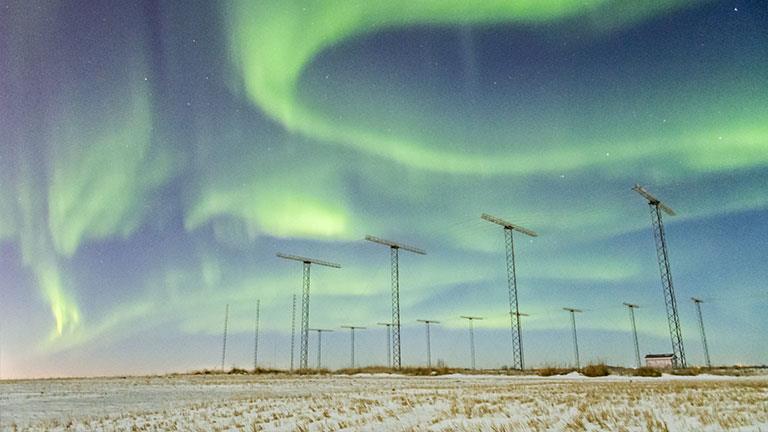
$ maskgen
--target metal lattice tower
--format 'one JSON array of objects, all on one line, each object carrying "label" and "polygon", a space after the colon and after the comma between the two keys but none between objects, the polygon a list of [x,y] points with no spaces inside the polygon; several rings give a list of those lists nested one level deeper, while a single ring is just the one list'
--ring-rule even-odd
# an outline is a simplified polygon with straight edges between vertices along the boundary
[{"label": "metal lattice tower", "polygon": [[655,243],[663,290],[668,322],[674,357],[673,362],[675,367],[687,367],[675,293],[673,285],[667,245],[661,210],[673,217],[675,212],[638,184],[631,189],[644,197],[649,203]]},{"label": "metal lattice tower", "polygon": [[391,345],[390,347],[391,341],[391,329],[392,323],[382,323],[380,322],[376,324],[379,325],[386,326],[387,330],[387,344],[386,342],[387,351],[388,367],[392,369]]},{"label": "metal lattice tower", "polygon": [[367,327],[359,326],[355,326],[345,325],[340,328],[345,328],[350,330],[351,336],[351,357],[350,366],[353,370],[355,367],[355,330],[363,330]]},{"label": "metal lattice tower", "polygon": [[629,303],[622,303],[628,308],[633,336],[634,346],[636,361],[637,368],[642,367],[641,360],[637,332],[635,318],[634,309],[639,307],[638,305]]},{"label": "metal lattice tower", "polygon": [[303,271],[302,284],[303,288],[302,293],[300,329],[300,369],[308,369],[308,351],[309,313],[310,291],[310,274],[311,264],[307,262],[303,262]]},{"label": "metal lattice tower", "polygon": [[580,369],[580,361],[578,345],[577,333],[576,328],[575,313],[581,313],[582,311],[578,309],[570,308],[562,308],[571,314],[572,331],[574,347],[574,351],[576,366],[577,369]]},{"label": "metal lattice tower", "polygon": [[696,298],[691,298],[695,305],[697,310],[698,319],[700,330],[703,348],[704,355],[707,368],[712,368],[711,364],[706,336],[704,328],[703,318],[701,310],[701,303],[703,303],[703,300]]},{"label": "metal lattice tower", "polygon": [[484,317],[468,316],[461,316],[461,318],[468,320],[469,324],[470,347],[471,361],[471,369],[474,370],[476,369],[475,353],[474,332],[473,321],[478,320],[482,320]]},{"label": "metal lattice tower", "polygon": [[257,300],[256,307],[255,331],[254,348],[254,371],[258,371],[258,358],[259,336],[259,332],[260,310],[260,300]]},{"label": "metal lattice tower", "polygon": [[310,270],[311,264],[315,264],[333,268],[342,268],[339,264],[321,260],[299,256],[277,253],[277,257],[290,260],[303,262],[303,279],[302,302],[302,308],[300,346],[300,369],[308,369],[308,347],[309,325],[310,278]]},{"label": "metal lattice tower", "polygon": [[401,249],[422,255],[427,253],[423,250],[418,248],[368,235],[365,236],[366,240],[384,245],[390,247],[392,294],[391,292],[392,312],[392,366],[397,369],[401,369],[401,348],[400,333],[401,329],[400,312],[399,285],[399,258],[398,251]]},{"label": "metal lattice tower", "polygon": [[292,303],[291,326],[291,337],[290,350],[291,348],[290,357],[290,370],[293,371],[294,367],[295,340],[295,327],[296,305],[296,294],[292,294]]},{"label": "metal lattice tower", "polygon": [[511,223],[497,217],[483,213],[481,218],[492,223],[502,226],[504,230],[506,255],[506,260],[510,322],[512,349],[512,368],[522,370],[524,369],[524,362],[522,336],[516,279],[516,271],[513,238],[513,230],[532,237],[538,236],[535,232]]},{"label": "metal lattice tower", "polygon": [[517,312],[510,314],[515,316],[515,320],[513,321],[516,325],[518,335],[521,335],[518,339],[519,345],[518,344],[520,357],[519,371],[524,369],[523,354],[522,332],[522,321],[520,317],[528,317],[529,315],[525,313]]},{"label": "metal lattice tower", "polygon": [[225,317],[223,337],[222,357],[221,364],[221,370],[224,370],[226,353],[227,334],[228,328],[228,318],[229,306],[227,303],[225,310]]},{"label": "metal lattice tower", "polygon": [[327,332],[333,332],[333,330],[327,329],[316,329],[312,328],[314,329],[308,329],[309,331],[313,331],[317,332],[318,339],[317,362],[317,370],[321,369],[321,363],[322,337],[322,333]]},{"label": "metal lattice tower", "polygon": [[421,322],[425,324],[426,332],[426,338],[427,360],[427,367],[431,369],[431,345],[430,324],[438,324],[441,322],[434,320],[430,320],[418,319],[417,322]]}]

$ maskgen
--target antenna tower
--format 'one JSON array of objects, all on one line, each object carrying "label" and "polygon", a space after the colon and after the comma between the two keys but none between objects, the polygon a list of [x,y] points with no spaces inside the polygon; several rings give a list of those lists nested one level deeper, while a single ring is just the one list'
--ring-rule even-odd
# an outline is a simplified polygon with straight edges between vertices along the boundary
[{"label": "antenna tower", "polygon": [[292,301],[291,324],[291,339],[290,350],[291,348],[290,355],[290,370],[293,371],[294,367],[295,340],[296,303],[296,294],[292,294]]},{"label": "antenna tower", "polygon": [[366,327],[358,326],[351,326],[347,325],[345,326],[341,326],[341,328],[345,328],[350,330],[351,336],[351,368],[354,369],[355,367],[355,330],[357,329],[361,330],[366,329]]},{"label": "antenna tower", "polygon": [[701,303],[703,303],[703,300],[696,298],[692,298],[692,300],[696,306],[699,324],[702,342],[705,359],[706,364],[707,368],[712,368],[711,364],[706,336],[704,328],[703,318],[701,310]]},{"label": "antenna tower", "polygon": [[311,264],[315,264],[333,268],[342,268],[339,264],[321,260],[299,256],[277,253],[277,257],[284,259],[303,262],[303,280],[302,303],[301,332],[300,351],[300,369],[307,369],[308,357],[309,313],[310,289],[310,270]]},{"label": "antenna tower", "polygon": [[475,354],[474,330],[473,325],[473,320],[482,320],[484,317],[468,316],[461,316],[461,318],[468,320],[469,324],[470,347],[471,359],[471,369],[474,370],[476,369]]},{"label": "antenna tower", "polygon": [[570,312],[571,318],[573,338],[575,359],[577,369],[580,369],[580,362],[578,345],[575,316],[575,313],[581,313],[582,310],[571,308],[562,308],[567,311]]},{"label": "antenna tower", "polygon": [[388,367],[392,369],[392,359],[391,354],[392,354],[390,345],[391,341],[391,329],[392,323],[382,323],[380,322],[376,324],[379,325],[386,326],[387,330],[387,339],[386,343],[387,351]]},{"label": "antenna tower", "polygon": [[425,324],[426,332],[426,337],[427,359],[427,367],[431,369],[431,343],[430,328],[430,324],[438,324],[441,322],[434,320],[428,320],[418,319],[417,322],[421,322]]},{"label": "antenna tower", "polygon": [[399,262],[398,251],[401,249],[418,254],[423,255],[427,253],[423,250],[418,248],[368,235],[366,235],[365,240],[381,244],[389,247],[391,252],[392,311],[392,362],[394,368],[400,369],[401,365],[401,352],[400,329],[401,331],[400,316],[399,283]]},{"label": "antenna tower", "polygon": [[227,331],[228,329],[228,316],[229,306],[227,303],[225,310],[225,317],[223,337],[222,357],[221,364],[221,370],[224,370],[225,361],[226,353]]},{"label": "antenna tower", "polygon": [[322,333],[327,332],[333,332],[333,330],[327,329],[308,329],[309,331],[313,331],[317,332],[318,339],[317,362],[317,370],[321,369],[321,361],[322,339]]},{"label": "antenna tower", "polygon": [[622,303],[627,307],[629,311],[630,320],[633,333],[633,337],[635,353],[636,363],[638,369],[642,366],[641,361],[639,347],[636,325],[635,318],[634,309],[639,307],[638,305],[629,303]]},{"label": "antenna tower", "polygon": [[538,236],[535,232],[511,223],[497,217],[482,213],[481,218],[492,223],[502,226],[504,230],[506,253],[506,261],[508,288],[508,292],[512,349],[512,367],[523,371],[524,367],[522,336],[519,311],[518,294],[516,280],[516,271],[513,238],[513,230],[532,237]]},{"label": "antenna tower", "polygon": [[631,189],[644,197],[649,203],[658,263],[660,271],[669,328],[673,351],[673,362],[675,367],[687,367],[675,293],[673,285],[667,245],[662,216],[662,211],[671,216],[675,215],[674,211],[638,184]]},{"label": "antenna tower", "polygon": [[260,310],[260,300],[257,300],[256,307],[255,331],[254,348],[254,372],[258,370],[258,356],[259,336],[259,332]]}]

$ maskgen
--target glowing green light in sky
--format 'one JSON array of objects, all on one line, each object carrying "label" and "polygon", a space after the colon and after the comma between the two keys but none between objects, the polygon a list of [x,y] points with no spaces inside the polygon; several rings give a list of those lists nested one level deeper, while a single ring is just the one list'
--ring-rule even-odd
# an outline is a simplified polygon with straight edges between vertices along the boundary
[{"label": "glowing green light in sky", "polygon": [[281,191],[277,192],[266,190],[256,194],[215,191],[207,194],[190,213],[185,224],[191,231],[214,216],[233,215],[241,218],[249,223],[249,230],[253,236],[262,233],[283,237],[321,238],[325,237],[338,238],[348,236],[347,229],[348,219],[345,211],[340,206],[290,191]]},{"label": "glowing green light in sky", "polygon": [[[52,141],[52,169],[48,192],[49,226],[57,251],[64,256],[72,256],[82,241],[88,238],[95,239],[108,237],[115,234],[126,236],[133,232],[142,220],[147,202],[154,187],[165,182],[171,171],[171,162],[168,154],[160,152],[150,153],[151,110],[145,85],[127,86],[130,93],[125,97],[116,96],[115,100],[127,101],[125,112],[112,114],[107,121],[86,129],[78,119],[87,118],[85,114],[65,114]],[[73,110],[73,106],[68,106],[67,111]]]},{"label": "glowing green light in sky", "polygon": [[58,270],[50,266],[39,266],[36,270],[38,277],[38,282],[50,306],[52,314],[55,320],[55,331],[51,336],[52,339],[62,336],[65,330],[72,331],[80,324],[80,314],[78,306],[70,296],[65,292],[61,282],[60,274]]},{"label": "glowing green light in sky", "polygon": [[511,1],[504,0],[486,1],[449,0],[366,2],[345,2],[269,1],[256,3],[245,0],[235,1],[229,11],[231,31],[231,50],[235,65],[239,70],[248,97],[265,112],[289,129],[321,140],[335,142],[418,168],[459,173],[479,172],[494,173],[520,171],[524,165],[519,162],[519,155],[485,156],[439,150],[403,137],[382,135],[326,120],[304,106],[297,98],[297,84],[304,69],[320,51],[348,38],[388,28],[419,24],[443,25],[456,24],[489,24],[505,22],[537,23],[575,18],[585,18],[584,22],[599,31],[612,28],[692,2],[682,0],[644,3],[634,6],[608,0],[543,2],[535,0]]}]

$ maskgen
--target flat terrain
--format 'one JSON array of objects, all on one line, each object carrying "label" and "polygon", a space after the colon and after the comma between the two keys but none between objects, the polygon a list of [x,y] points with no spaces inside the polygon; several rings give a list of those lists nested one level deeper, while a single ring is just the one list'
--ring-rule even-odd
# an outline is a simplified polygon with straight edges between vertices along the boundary
[{"label": "flat terrain", "polygon": [[651,430],[710,431],[721,430],[768,431],[768,377],[718,377],[714,376],[646,378],[622,377],[586,378],[573,374],[549,378],[527,377],[446,375],[433,377],[375,375],[294,377],[269,375],[245,376],[228,375],[32,380],[0,382],[0,430],[272,430],[329,431],[345,430],[448,431],[600,430],[633,431]]}]

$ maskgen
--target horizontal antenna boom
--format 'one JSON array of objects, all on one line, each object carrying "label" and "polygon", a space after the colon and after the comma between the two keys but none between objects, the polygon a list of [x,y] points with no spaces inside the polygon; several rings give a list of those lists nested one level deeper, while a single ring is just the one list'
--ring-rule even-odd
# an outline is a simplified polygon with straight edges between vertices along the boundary
[{"label": "horizontal antenna boom", "polygon": [[341,268],[341,265],[335,263],[317,259],[305,257],[294,255],[279,253],[275,255],[280,258],[297,261],[305,263],[314,264],[335,268]]},{"label": "horizontal antenna boom", "polygon": [[539,236],[535,232],[520,226],[516,225],[497,217],[484,213],[481,216],[481,218],[487,221],[500,225],[505,228],[520,232],[529,236],[534,237]]},{"label": "horizontal antenna boom", "polygon": [[638,183],[631,189],[647,199],[650,204],[658,206],[660,208],[666,213],[671,216],[675,216],[676,215],[675,211],[663,203],[640,185]]},{"label": "horizontal antenna boom", "polygon": [[365,235],[365,240],[385,245],[394,248],[406,250],[417,254],[426,255],[426,252],[422,249],[401,243],[392,241],[369,235]]}]

